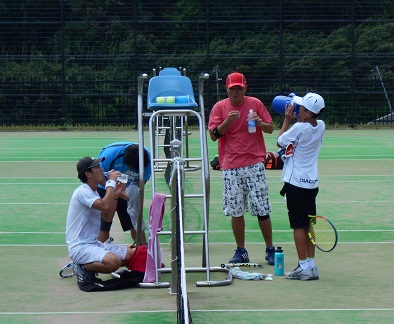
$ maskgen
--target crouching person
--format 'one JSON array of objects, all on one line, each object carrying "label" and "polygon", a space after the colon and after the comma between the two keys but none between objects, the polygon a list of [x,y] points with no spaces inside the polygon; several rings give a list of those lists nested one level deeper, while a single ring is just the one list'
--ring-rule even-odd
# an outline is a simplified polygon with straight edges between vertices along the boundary
[{"label": "crouching person", "polygon": [[[116,209],[119,195],[125,190],[125,184],[115,181],[120,173],[112,170],[109,175],[109,180],[107,181],[103,173],[100,163],[105,157],[94,159],[90,157],[85,157],[80,159],[77,165],[78,178],[83,182],[74,192],[71,198],[66,223],[66,241],[68,248],[70,259],[75,262],[74,270],[79,288],[86,291],[92,284],[100,285],[102,281],[95,275],[98,273],[110,273],[116,271],[122,266],[128,266],[131,259],[134,253],[135,248],[115,244],[103,243],[97,240],[100,230],[101,222],[101,218],[108,222],[112,222]],[[102,199],[97,191],[98,183],[105,183],[106,193]]]}]

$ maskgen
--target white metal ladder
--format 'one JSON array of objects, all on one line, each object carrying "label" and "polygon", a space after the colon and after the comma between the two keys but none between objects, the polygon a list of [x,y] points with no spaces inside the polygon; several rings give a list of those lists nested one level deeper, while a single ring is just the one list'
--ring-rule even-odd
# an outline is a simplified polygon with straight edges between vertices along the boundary
[{"label": "white metal ladder", "polygon": [[[171,198],[171,221],[173,225],[171,231],[162,231],[156,235],[170,235],[174,238],[178,235],[175,224],[176,218],[182,215],[185,223],[193,217],[201,217],[202,229],[187,229],[185,224],[182,235],[202,235],[202,259],[201,266],[193,267],[186,267],[186,272],[205,272],[205,280],[196,282],[197,286],[203,287],[228,285],[232,283],[232,275],[227,268],[210,266],[208,229],[209,217],[209,203],[210,189],[209,166],[204,112],[203,89],[204,80],[208,78],[208,74],[199,76],[199,105],[191,109],[190,105],[156,105],[149,119],[149,131],[151,155],[152,179],[152,196],[157,192],[168,190],[164,185],[168,186],[171,180],[171,175],[177,172],[182,175],[181,181],[183,188],[178,194],[183,195],[178,202],[174,196],[174,183],[170,186],[171,192],[166,196]],[[177,273],[175,262],[171,262],[171,268],[156,268],[156,283],[141,283],[140,287],[171,287],[171,292],[175,294],[177,289],[174,283]],[[148,78],[146,74],[142,74],[139,79],[138,86],[138,126],[140,154],[140,166],[142,165],[143,157],[144,127],[143,122],[144,118],[143,101],[143,81]],[[189,151],[190,135],[188,121],[193,120],[198,123],[199,150]],[[197,201],[197,205],[201,204],[199,210],[202,210],[202,215],[191,215],[184,207],[184,202],[190,200]],[[142,209],[144,196],[144,184],[140,180],[140,214],[137,231],[137,239],[141,230]],[[163,120],[169,120],[169,125],[166,131],[169,132],[170,142],[160,143],[163,124]],[[199,185],[191,188],[184,189],[185,182],[187,186],[188,177],[184,173],[195,173],[199,175],[192,180]],[[211,280],[211,272],[227,272],[227,279],[216,281]],[[171,239],[171,260],[177,259],[176,239]],[[160,281],[160,273],[171,272],[172,276],[172,283]],[[159,148],[166,148],[170,150],[171,154],[163,154]],[[180,164],[173,162],[181,160],[182,170],[176,170]],[[166,165],[164,177],[157,176],[164,169]],[[140,179],[143,179],[143,171],[140,167]],[[149,93],[148,100],[155,100]],[[176,209],[180,209],[181,213],[175,213]],[[173,80],[178,80],[176,75]],[[176,82],[172,86],[176,88]],[[180,201],[182,205],[178,206]]]}]

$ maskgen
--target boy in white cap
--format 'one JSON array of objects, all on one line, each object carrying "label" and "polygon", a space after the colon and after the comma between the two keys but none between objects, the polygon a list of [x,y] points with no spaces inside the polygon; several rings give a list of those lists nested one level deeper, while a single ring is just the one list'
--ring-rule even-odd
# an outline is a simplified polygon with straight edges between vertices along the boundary
[{"label": "boy in white cap", "polygon": [[294,271],[286,273],[286,278],[296,280],[312,280],[319,279],[318,270],[314,263],[315,247],[309,239],[308,234],[309,215],[316,215],[316,197],[319,191],[318,158],[325,130],[325,125],[324,121],[317,119],[325,107],[324,99],[319,95],[315,93],[308,93],[303,97],[293,96],[294,103],[300,105],[300,108],[296,123],[289,128],[291,122],[296,116],[293,103],[286,107],[285,118],[279,133],[277,143],[278,147],[287,147],[283,170],[281,180],[285,182],[281,193],[282,196],[286,195],[286,200],[290,227],[293,228],[294,240],[299,261],[297,267]]}]

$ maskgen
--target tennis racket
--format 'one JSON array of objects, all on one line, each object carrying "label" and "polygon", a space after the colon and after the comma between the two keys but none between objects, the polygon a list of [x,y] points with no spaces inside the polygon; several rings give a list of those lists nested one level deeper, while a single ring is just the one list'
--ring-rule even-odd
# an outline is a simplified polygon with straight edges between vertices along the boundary
[{"label": "tennis racket", "polygon": [[337,245],[338,237],[337,231],[335,227],[332,222],[325,217],[321,216],[309,216],[310,220],[308,232],[309,237],[312,243],[320,250],[324,252],[329,252],[333,250]]},{"label": "tennis racket", "polygon": [[262,264],[254,263],[223,263],[222,265],[221,263],[221,268],[226,268],[243,267],[251,267],[262,268],[263,266]]},{"label": "tennis racket", "polygon": [[69,278],[74,276],[75,274],[73,270],[74,263],[73,261],[69,263],[62,268],[59,273],[60,277],[65,278]]},{"label": "tennis racket", "polygon": [[[71,262],[70,262],[62,268],[59,272],[60,277],[65,278],[69,278],[74,276],[75,274],[73,269],[74,263],[72,260]],[[104,243],[111,243],[113,240],[113,238],[111,237]]]}]

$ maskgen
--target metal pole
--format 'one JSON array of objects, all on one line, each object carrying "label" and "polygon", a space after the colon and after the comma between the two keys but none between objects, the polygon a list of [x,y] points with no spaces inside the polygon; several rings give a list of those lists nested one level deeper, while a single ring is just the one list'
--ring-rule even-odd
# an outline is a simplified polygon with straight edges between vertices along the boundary
[{"label": "metal pole", "polygon": [[[133,5],[134,8],[133,13],[134,14],[133,21],[134,51],[134,61],[133,59],[134,67],[134,72],[133,76],[137,74],[138,66],[138,40],[137,42],[138,36],[138,23],[137,25],[138,12],[137,7],[138,9],[138,0],[134,0]],[[138,107],[135,113],[135,117],[137,120],[134,125],[137,130],[138,128],[138,117],[139,119],[138,112]],[[138,93],[139,89],[139,83],[138,85],[137,93],[134,97],[138,105],[139,95]]]},{"label": "metal pole", "polygon": [[216,89],[217,97],[217,101],[221,100],[220,99],[219,88],[219,81],[223,80],[220,78],[219,77],[219,67],[217,66],[214,67],[215,75]]},{"label": "metal pole", "polygon": [[390,112],[391,115],[392,113],[392,108],[390,100],[389,100],[387,92],[382,79],[378,66],[376,65],[375,67],[379,77],[384,93],[389,106]]},{"label": "metal pole", "polygon": [[136,233],[136,242],[137,246],[142,245],[141,237],[142,225],[143,210],[144,200],[144,187],[145,183],[144,176],[144,136],[143,129],[144,131],[143,117],[143,84],[145,79],[149,76],[145,73],[140,75],[138,79],[138,122],[139,156],[139,182],[138,180],[139,188],[139,200],[138,217]]},{"label": "metal pole", "polygon": [[179,256],[178,253],[177,244],[181,244],[177,240],[180,234],[177,227],[178,217],[184,217],[179,213],[182,212],[183,205],[179,203],[179,199],[183,193],[179,191],[178,182],[183,183],[183,179],[179,179],[179,172],[178,168],[180,167],[179,163],[176,163],[176,158],[181,158],[182,154],[182,143],[179,139],[175,139],[170,142],[171,159],[172,157],[171,166],[171,210],[172,235],[171,240],[171,269],[172,273],[171,292],[174,294],[178,292],[178,288],[177,284],[179,275],[178,272],[179,270],[177,266]]},{"label": "metal pole", "polygon": [[65,46],[64,41],[65,37],[64,30],[64,0],[60,0],[61,10],[61,71],[62,69],[61,76],[61,107],[62,116],[61,118],[62,122],[64,130],[65,128],[66,121],[65,112],[65,52],[64,48]]}]

